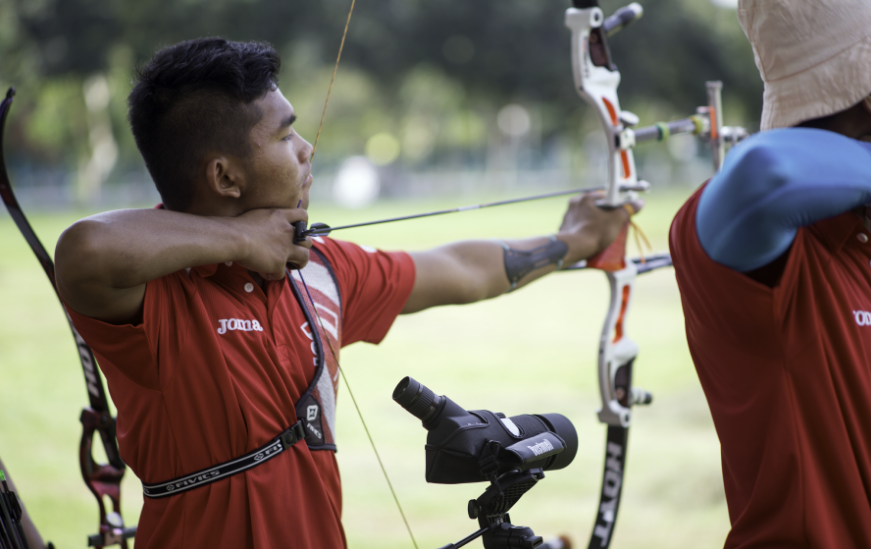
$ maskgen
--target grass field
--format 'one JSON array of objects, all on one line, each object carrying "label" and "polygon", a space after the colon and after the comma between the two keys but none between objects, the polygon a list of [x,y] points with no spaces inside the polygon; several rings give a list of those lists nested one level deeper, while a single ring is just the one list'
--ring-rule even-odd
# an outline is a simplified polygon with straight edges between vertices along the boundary
[{"label": "grass field", "polygon": [[[511,511],[514,522],[530,526],[541,536],[566,534],[585,547],[595,516],[602,465],[605,429],[594,416],[598,406],[596,371],[597,341],[608,297],[605,276],[596,272],[558,273],[512,295],[462,308],[450,307],[400,318],[381,346],[357,345],[344,349],[342,364],[421,549],[458,541],[477,527],[466,515],[466,501],[479,495],[486,485],[427,485],[423,478],[425,429],[389,398],[394,385],[408,374],[469,409],[488,409],[508,414],[558,412],[570,417],[579,432],[581,447],[572,466],[551,473]],[[0,358],[4,380],[0,387],[0,453],[39,529],[61,549],[81,547],[97,525],[96,505],[80,478],[78,467],[79,412],[87,400],[75,348],[59,306],[44,275],[9,217],[0,217]],[[679,298],[672,270],[664,269],[640,278],[626,330],[640,345],[635,382],[656,395],[652,407],[635,409],[622,505],[612,548],[708,548],[721,547],[729,525],[719,466],[719,444],[686,347]],[[351,548],[407,548],[412,546],[345,388],[340,388],[338,455],[343,478],[345,528]],[[457,239],[531,236],[556,230],[565,201],[555,200],[349,231],[340,237],[388,249],[418,249]],[[666,250],[668,223],[688,191],[646,196],[648,205],[637,219],[657,250]],[[361,212],[313,208],[310,220],[338,224],[446,207],[448,203],[384,203]],[[50,250],[62,230],[85,212],[32,215],[31,222]],[[125,480],[124,513],[128,523],[135,523],[143,500],[138,482],[131,472]]]}]

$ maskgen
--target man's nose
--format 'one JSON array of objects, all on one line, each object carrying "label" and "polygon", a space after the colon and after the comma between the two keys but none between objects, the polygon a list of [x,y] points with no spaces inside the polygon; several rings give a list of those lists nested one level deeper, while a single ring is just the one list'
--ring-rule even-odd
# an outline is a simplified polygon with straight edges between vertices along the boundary
[{"label": "man's nose", "polygon": [[302,147],[299,147],[299,162],[306,162],[310,160],[313,153],[313,148],[310,143],[300,136],[299,138],[303,145]]}]

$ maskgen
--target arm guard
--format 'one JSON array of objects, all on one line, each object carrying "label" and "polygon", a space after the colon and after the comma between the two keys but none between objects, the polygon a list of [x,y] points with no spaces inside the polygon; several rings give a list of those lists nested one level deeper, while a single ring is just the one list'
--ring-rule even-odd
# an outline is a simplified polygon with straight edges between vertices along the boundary
[{"label": "arm guard", "polygon": [[501,241],[496,241],[504,248],[504,259],[506,274],[511,287],[509,291],[513,291],[522,278],[533,271],[551,264],[556,264],[558,269],[562,268],[563,259],[568,251],[568,246],[551,234],[550,238],[551,242],[527,251],[516,250]]},{"label": "arm guard", "polygon": [[764,132],[745,142],[727,157],[721,172],[714,177],[703,191],[696,214],[697,233],[702,247],[711,259],[740,272],[748,272],[770,263],[788,250],[795,238],[798,228],[835,216],[871,201],[871,145],[828,131],[799,128],[790,128]]}]

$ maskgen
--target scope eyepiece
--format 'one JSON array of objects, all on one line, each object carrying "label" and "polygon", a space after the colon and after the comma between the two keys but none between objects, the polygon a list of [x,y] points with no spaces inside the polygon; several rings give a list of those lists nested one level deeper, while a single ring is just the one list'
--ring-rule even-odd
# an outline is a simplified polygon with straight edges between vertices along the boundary
[{"label": "scope eyepiece", "polygon": [[422,384],[407,375],[399,383],[394,390],[392,397],[396,402],[414,416],[425,422],[433,416],[442,398],[437,396],[434,392]]}]

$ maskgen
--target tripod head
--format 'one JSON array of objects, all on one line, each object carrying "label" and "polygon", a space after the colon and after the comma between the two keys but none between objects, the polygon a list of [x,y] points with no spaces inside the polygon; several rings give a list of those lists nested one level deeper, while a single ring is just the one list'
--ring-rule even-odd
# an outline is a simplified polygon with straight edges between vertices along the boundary
[{"label": "tripod head", "polygon": [[539,467],[522,471],[511,471],[491,479],[491,483],[482,495],[468,502],[469,518],[478,520],[480,529],[459,541],[442,547],[439,549],[455,549],[463,546],[481,536],[485,549],[509,549],[513,548],[532,549],[542,544],[543,538],[536,535],[530,527],[512,525],[508,512],[518,500],[540,480],[544,478],[544,473]]}]

